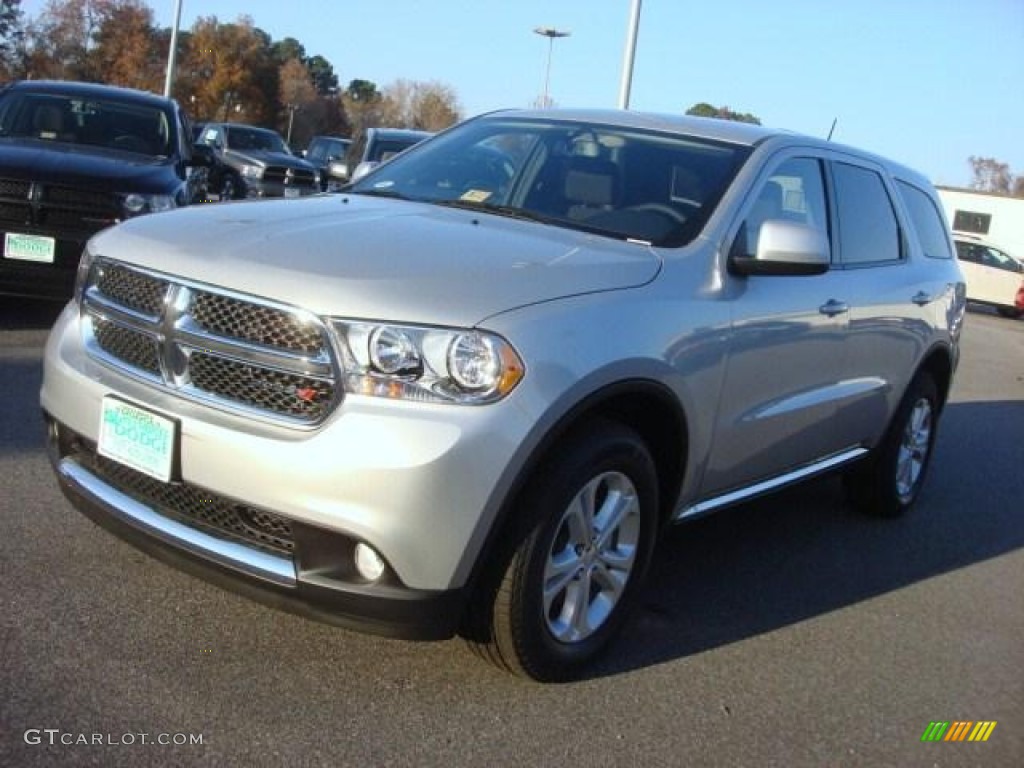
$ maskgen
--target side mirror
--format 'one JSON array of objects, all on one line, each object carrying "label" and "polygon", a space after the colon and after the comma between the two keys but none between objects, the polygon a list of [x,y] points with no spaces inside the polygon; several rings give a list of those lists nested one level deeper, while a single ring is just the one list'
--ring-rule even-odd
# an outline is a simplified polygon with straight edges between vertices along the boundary
[{"label": "side mirror", "polygon": [[763,221],[759,232],[756,253],[753,257],[732,255],[729,262],[731,271],[741,275],[814,275],[828,271],[831,261],[829,241],[823,231],[802,223],[775,219]]},{"label": "side mirror", "polygon": [[348,167],[347,163],[341,160],[334,160],[328,163],[327,172],[329,177],[343,181],[347,181],[349,176]]}]

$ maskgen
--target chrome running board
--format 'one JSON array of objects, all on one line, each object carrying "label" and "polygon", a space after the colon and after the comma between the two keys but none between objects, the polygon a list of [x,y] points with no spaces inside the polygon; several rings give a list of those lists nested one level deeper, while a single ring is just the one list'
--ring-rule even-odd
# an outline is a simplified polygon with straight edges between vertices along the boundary
[{"label": "chrome running board", "polygon": [[677,509],[671,518],[671,522],[677,522],[711,512],[781,488],[850,462],[863,456],[868,453],[867,449],[859,447],[844,451],[794,471],[691,505]]}]

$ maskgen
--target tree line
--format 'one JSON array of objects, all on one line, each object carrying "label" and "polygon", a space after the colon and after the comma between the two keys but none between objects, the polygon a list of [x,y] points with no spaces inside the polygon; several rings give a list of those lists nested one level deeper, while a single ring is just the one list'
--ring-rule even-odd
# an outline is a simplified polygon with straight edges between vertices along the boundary
[{"label": "tree line", "polygon": [[[333,65],[324,55],[308,53],[300,41],[290,37],[277,41],[256,25],[252,17],[245,14],[232,22],[222,22],[215,16],[199,17],[189,30],[179,30],[173,94],[194,120],[243,122],[272,127],[289,136],[292,145],[303,147],[314,134],[354,135],[374,125],[438,131],[463,117],[455,90],[437,81],[398,80],[381,88],[370,80],[354,78],[342,87]],[[37,17],[28,17],[21,7],[21,0],[0,0],[0,82],[24,79],[53,79],[98,82],[163,93],[172,29],[156,25],[153,9],[143,0],[49,0]]]}]

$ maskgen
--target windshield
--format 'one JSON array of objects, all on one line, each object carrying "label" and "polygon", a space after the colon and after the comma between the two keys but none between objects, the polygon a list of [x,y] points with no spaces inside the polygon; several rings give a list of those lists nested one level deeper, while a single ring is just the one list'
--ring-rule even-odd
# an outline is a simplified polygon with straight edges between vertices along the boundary
[{"label": "windshield", "polygon": [[272,131],[250,127],[232,126],[227,126],[225,130],[228,148],[238,150],[256,150],[290,154],[281,136]]},{"label": "windshield", "polygon": [[171,154],[172,138],[171,124],[165,111],[143,104],[107,99],[94,99],[46,93],[18,92],[8,94],[0,104],[0,136],[16,138],[29,138],[47,142],[101,147],[148,156],[167,156]]},{"label": "windshield", "polygon": [[683,245],[697,235],[748,153],[748,149],[680,135],[570,121],[491,117],[470,121],[400,156],[350,187],[349,192],[394,197],[476,209],[526,218],[623,239],[632,239],[668,246]]}]

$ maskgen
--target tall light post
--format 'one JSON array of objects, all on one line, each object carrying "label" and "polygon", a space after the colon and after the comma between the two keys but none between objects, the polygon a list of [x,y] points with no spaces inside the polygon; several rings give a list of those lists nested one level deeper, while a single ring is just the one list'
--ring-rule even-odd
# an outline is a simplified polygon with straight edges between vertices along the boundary
[{"label": "tall light post", "polygon": [[622,76],[620,85],[619,104],[619,109],[629,109],[629,104],[634,62],[642,0],[632,0],[631,12],[623,63]]},{"label": "tall light post", "polygon": [[550,73],[553,47],[553,43],[556,38],[569,37],[570,31],[564,31],[551,27],[538,27],[533,30],[536,34],[549,38],[549,47],[546,66],[544,86],[541,104],[541,108],[548,108],[551,102],[549,95]]},{"label": "tall light post", "polygon": [[164,96],[170,98],[172,89],[176,64],[177,48],[177,42],[180,23],[182,0],[176,0],[174,24],[172,28],[165,81],[164,90]]}]

